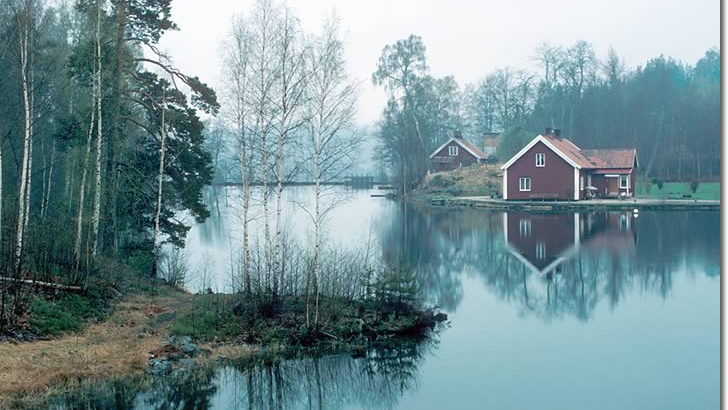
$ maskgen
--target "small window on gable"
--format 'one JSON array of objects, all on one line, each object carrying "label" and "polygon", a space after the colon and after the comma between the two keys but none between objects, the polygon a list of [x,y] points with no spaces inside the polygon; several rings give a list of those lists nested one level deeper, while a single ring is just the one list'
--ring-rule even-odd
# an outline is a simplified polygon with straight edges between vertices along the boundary
[{"label": "small window on gable", "polygon": [[536,166],[539,167],[544,167],[545,165],[545,154],[543,153],[537,153],[536,156]]},{"label": "small window on gable", "polygon": [[448,152],[449,156],[458,156],[458,146],[449,146],[448,148]]},{"label": "small window on gable", "polygon": [[629,175],[620,175],[619,180],[621,189],[627,189],[629,186]]}]

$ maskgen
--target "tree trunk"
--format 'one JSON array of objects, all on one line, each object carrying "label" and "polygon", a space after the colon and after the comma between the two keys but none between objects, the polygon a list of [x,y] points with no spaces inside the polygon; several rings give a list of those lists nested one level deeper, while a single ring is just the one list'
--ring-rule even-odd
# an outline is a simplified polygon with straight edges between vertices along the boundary
[{"label": "tree trunk", "polygon": [[[26,204],[27,198],[26,194],[29,181],[29,163],[31,136],[32,132],[30,90],[28,76],[28,52],[31,10],[27,9],[27,23],[21,24],[20,47],[21,73],[21,82],[24,113],[24,135],[23,156],[21,166],[20,184],[18,192],[18,213],[16,237],[15,252],[15,273],[19,278],[21,271],[25,223],[25,214],[27,210]],[[33,3],[28,1],[28,7]]]},{"label": "tree trunk", "polygon": [[160,246],[158,237],[160,232],[160,218],[162,206],[163,183],[164,175],[164,165],[166,149],[165,111],[164,100],[161,105],[160,154],[157,195],[153,238],[153,257],[151,277],[154,278],[157,276],[157,270],[159,258],[159,250]]},{"label": "tree trunk", "polygon": [[101,9],[100,0],[97,0],[96,39],[96,80],[97,84],[96,97],[97,121],[96,167],[96,174],[93,216],[92,218],[93,230],[92,236],[93,240],[92,256],[95,260],[98,250],[99,227],[101,203],[101,195],[102,183],[101,179],[103,134],[102,119],[102,69],[101,48],[100,31]]},{"label": "tree trunk", "polygon": [[[79,206],[76,224],[76,239],[74,251],[75,263],[75,269],[78,273],[81,258],[82,230],[86,188],[86,182],[91,153],[92,136],[95,123],[95,100],[91,108],[91,113],[90,122],[86,145],[86,150],[82,170],[79,195]],[[96,85],[94,79],[94,89],[93,93],[95,94]]]}]

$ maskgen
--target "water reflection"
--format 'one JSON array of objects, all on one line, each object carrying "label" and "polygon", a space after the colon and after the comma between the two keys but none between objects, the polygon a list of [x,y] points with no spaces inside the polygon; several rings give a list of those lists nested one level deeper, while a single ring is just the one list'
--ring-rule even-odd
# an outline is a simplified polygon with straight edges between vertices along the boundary
[{"label": "water reflection", "polygon": [[631,289],[658,294],[665,299],[671,294],[673,274],[716,276],[720,274],[719,228],[719,214],[710,212],[644,212],[638,217],[629,212],[553,213],[503,213],[478,210],[422,209],[400,206],[397,215],[381,232],[384,257],[390,260],[401,260],[417,269],[421,285],[430,301],[455,312],[463,298],[462,275],[479,277],[482,283],[503,300],[514,303],[523,315],[533,315],[549,320],[567,315],[588,321],[600,301],[606,301],[613,310]]},{"label": "water reflection", "polygon": [[137,394],[129,383],[117,382],[93,391],[56,400],[51,407],[57,409],[104,409],[131,408],[139,410],[204,409],[247,409],[266,410],[289,409],[321,409],[334,410],[348,408],[387,409],[395,408],[404,392],[416,390],[419,366],[435,345],[432,340],[421,342],[407,342],[395,346],[379,347],[353,354],[301,355],[294,357],[262,357],[177,373],[169,378],[156,380],[148,387],[136,386],[143,391]]}]

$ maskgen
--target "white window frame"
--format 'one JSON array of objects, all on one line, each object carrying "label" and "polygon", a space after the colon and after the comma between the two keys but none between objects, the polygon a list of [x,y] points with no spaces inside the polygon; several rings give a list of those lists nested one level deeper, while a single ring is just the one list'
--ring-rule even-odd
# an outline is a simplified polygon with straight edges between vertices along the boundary
[{"label": "white window frame", "polygon": [[541,260],[545,259],[546,257],[546,247],[544,242],[538,242],[536,245],[536,259]]},{"label": "white window frame", "polygon": [[[545,154],[543,153],[536,153],[535,157],[536,163],[536,167],[545,167]],[[538,160],[541,159],[541,161]]]},{"label": "white window frame", "polygon": [[[619,188],[622,189],[629,189],[630,185],[630,175],[620,175],[619,178]],[[623,185],[623,181],[625,182],[624,187]]]},{"label": "white window frame", "polygon": [[459,153],[458,146],[453,145],[448,147],[448,155],[451,156],[458,156]]},{"label": "white window frame", "polygon": [[527,192],[531,191],[532,186],[532,182],[530,177],[522,177],[520,178],[519,179],[519,191],[523,192]]},{"label": "white window frame", "polygon": [[585,186],[584,185],[584,177],[582,176],[580,176],[580,190],[584,190]]}]

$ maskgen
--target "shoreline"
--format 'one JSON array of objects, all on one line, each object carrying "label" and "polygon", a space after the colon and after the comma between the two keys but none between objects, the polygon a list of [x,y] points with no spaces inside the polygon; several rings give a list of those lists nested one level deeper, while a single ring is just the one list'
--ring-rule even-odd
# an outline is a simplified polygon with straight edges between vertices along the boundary
[{"label": "shoreline", "polygon": [[[234,301],[240,301],[240,295],[215,294],[209,295],[195,295],[159,284],[157,290],[128,294],[115,302],[111,314],[93,323],[87,323],[80,331],[33,341],[7,341],[0,344],[0,408],[37,408],[58,397],[79,392],[90,386],[121,380],[137,379],[146,382],[161,378],[172,377],[180,370],[211,365],[220,361],[255,358],[260,355],[301,354],[329,351],[358,352],[380,344],[398,343],[431,333],[438,323],[447,319],[446,315],[427,309],[415,309],[386,318],[373,307],[368,307],[361,316],[341,314],[341,319],[329,322],[316,331],[301,332],[298,312],[291,301],[282,306],[278,316],[252,318],[252,311],[245,309],[242,315],[234,312]],[[201,309],[209,309],[220,303],[230,308],[216,312],[219,321],[234,325],[213,327],[213,333],[202,333],[186,336],[186,318],[198,317]],[[170,340],[188,339],[194,346],[194,353],[185,352],[184,346]],[[355,312],[362,306],[362,302],[350,302],[349,310]],[[163,361],[164,371],[157,373],[158,361]],[[330,300],[331,305],[339,307],[342,301]],[[250,310],[260,301],[250,300]],[[256,325],[244,325],[251,319]],[[310,343],[305,347],[303,339]],[[230,333],[231,328],[238,333]]]},{"label": "shoreline", "polygon": [[720,211],[721,202],[713,200],[666,199],[662,200],[633,198],[624,200],[616,199],[600,199],[576,201],[510,201],[482,196],[462,197],[441,197],[427,196],[423,198],[417,198],[413,201],[435,207],[447,207],[454,208],[463,207],[509,211],[597,211],[652,210],[678,211],[689,210]]}]

